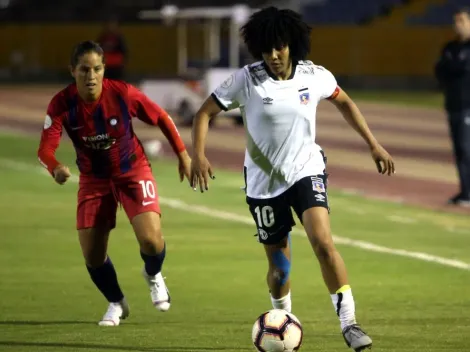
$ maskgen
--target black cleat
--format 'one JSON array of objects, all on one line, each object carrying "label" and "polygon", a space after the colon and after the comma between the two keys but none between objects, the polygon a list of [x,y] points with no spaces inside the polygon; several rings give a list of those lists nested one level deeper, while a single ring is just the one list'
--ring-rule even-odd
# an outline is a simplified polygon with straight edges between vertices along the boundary
[{"label": "black cleat", "polygon": [[458,194],[453,197],[449,199],[447,203],[453,205],[455,205],[465,207],[469,207],[470,205],[470,199],[467,195],[467,197],[462,194]]}]

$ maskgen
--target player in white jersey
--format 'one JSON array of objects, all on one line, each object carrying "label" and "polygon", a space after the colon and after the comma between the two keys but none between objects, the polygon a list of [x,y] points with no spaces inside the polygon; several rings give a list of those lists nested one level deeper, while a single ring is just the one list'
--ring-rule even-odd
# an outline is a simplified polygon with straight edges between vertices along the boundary
[{"label": "player in white jersey", "polygon": [[242,35],[251,55],[259,61],[240,69],[219,86],[205,102],[196,115],[193,127],[193,141],[194,155],[192,160],[191,183],[195,190],[198,184],[202,191],[207,190],[208,179],[213,177],[211,166],[204,153],[208,122],[222,110],[240,108],[244,120],[247,142],[244,167],[247,203],[258,230],[258,239],[264,246],[269,265],[267,280],[273,307],[291,311],[290,282],[289,278],[291,254],[290,233],[295,222],[291,211],[292,207],[303,225],[320,265],[325,283],[330,293],[334,308],[340,320],[342,332],[347,345],[357,351],[372,347],[372,340],[356,322],[355,305],[344,262],[334,245],[330,229],[327,187],[326,158],[319,145],[315,143],[316,105],[323,99],[327,99],[335,105],[349,124],[362,136],[369,146],[374,160],[380,173],[391,175],[394,171],[394,161],[374,138],[357,106],[337,84],[335,77],[326,69],[305,60],[310,48],[310,27],[293,11],[269,7],[254,14],[242,28]]}]

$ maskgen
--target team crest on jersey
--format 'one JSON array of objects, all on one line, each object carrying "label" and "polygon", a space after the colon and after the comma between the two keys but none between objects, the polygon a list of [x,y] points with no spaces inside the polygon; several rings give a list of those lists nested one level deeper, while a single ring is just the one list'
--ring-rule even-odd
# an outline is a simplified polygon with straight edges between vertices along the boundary
[{"label": "team crest on jersey", "polygon": [[317,192],[319,193],[323,193],[326,192],[325,184],[324,183],[322,179],[318,177],[311,177],[312,185],[312,189]]},{"label": "team crest on jersey", "polygon": [[52,121],[51,117],[47,114],[45,118],[44,125],[44,130],[45,130],[51,127],[52,125]]},{"label": "team crest on jersey", "polygon": [[110,125],[112,127],[117,127],[118,123],[119,123],[119,119],[118,116],[113,116],[108,119],[109,126]]},{"label": "team crest on jersey", "polygon": [[314,182],[316,181],[312,182],[313,190],[318,192],[320,193],[324,193],[325,191],[325,186],[323,182]]},{"label": "team crest on jersey", "polygon": [[309,92],[305,92],[301,94],[300,95],[300,100],[301,104],[306,105],[309,103],[310,99]]}]

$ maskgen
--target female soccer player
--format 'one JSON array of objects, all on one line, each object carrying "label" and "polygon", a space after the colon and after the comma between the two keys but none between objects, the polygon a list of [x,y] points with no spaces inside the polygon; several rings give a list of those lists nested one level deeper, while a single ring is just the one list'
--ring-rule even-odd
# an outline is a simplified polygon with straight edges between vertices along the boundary
[{"label": "female soccer player", "polygon": [[149,287],[153,305],[160,311],[167,311],[170,307],[170,296],[161,273],[166,247],[161,228],[157,188],[150,164],[139,140],[133,131],[132,118],[136,117],[150,125],[158,125],[168,139],[179,159],[179,173],[181,181],[189,177],[190,160],[184,144],[170,116],[135,87],[125,82],[103,79],[105,67],[102,48],[91,40],[77,45],[72,55],[70,69],[75,81],[53,97],[48,108],[38,152],[39,160],[59,184],[64,184],[71,175],[68,167],[56,160],[55,155],[64,128],[72,141],[77,155],[76,162],[80,171],[77,213],[77,225],[79,240],[87,268],[93,282],[109,302],[108,309],[98,324],[102,326],[116,326],[129,315],[129,307],[117,279],[116,271],[107,252],[109,233],[114,228],[118,203],[122,205],[131,223],[140,246],[140,254],[144,262],[143,275]]},{"label": "female soccer player", "polygon": [[326,158],[320,146],[315,143],[316,111],[319,100],[326,99],[335,105],[349,124],[361,135],[368,145],[379,172],[390,175],[394,172],[394,162],[390,156],[375,139],[356,105],[343,90],[338,87],[335,77],[326,69],[305,60],[310,48],[310,27],[301,20],[300,15],[292,11],[270,7],[253,14],[241,31],[245,42],[252,56],[260,61],[241,68],[218,87],[204,103],[196,115],[193,127],[193,156],[190,181],[194,189],[199,185],[201,191],[207,190],[208,179],[213,177],[211,166],[205,155],[205,141],[208,129],[208,122],[222,110],[240,108],[243,115],[247,141],[244,168],[246,192],[246,200],[258,230],[258,239],[264,246],[269,265],[267,280],[273,307],[291,311],[290,280],[290,232],[295,222],[291,210],[292,206],[303,225],[320,265],[324,281],[329,291],[334,308],[340,320],[342,332],[347,345],[357,352],[372,346],[372,340],[356,322],[355,305],[344,262],[334,245],[330,229],[327,187]]}]

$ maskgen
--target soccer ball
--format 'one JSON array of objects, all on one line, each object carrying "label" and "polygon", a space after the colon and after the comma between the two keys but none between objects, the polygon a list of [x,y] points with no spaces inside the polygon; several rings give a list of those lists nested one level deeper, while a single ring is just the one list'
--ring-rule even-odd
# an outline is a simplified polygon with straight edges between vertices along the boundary
[{"label": "soccer ball", "polygon": [[149,158],[156,158],[160,157],[163,152],[163,148],[162,143],[158,140],[154,139],[156,140],[149,140],[145,141],[142,143],[144,150],[146,154]]},{"label": "soccer ball", "polygon": [[284,310],[278,309],[273,309],[260,315],[253,325],[252,334],[252,341],[257,351],[262,352],[289,352],[298,351],[301,347],[303,335],[303,330],[300,322],[296,316]]}]

